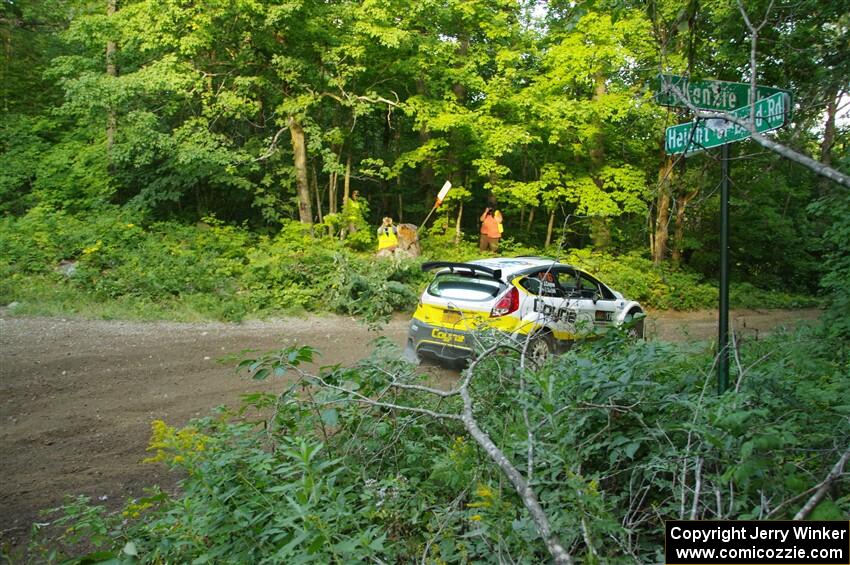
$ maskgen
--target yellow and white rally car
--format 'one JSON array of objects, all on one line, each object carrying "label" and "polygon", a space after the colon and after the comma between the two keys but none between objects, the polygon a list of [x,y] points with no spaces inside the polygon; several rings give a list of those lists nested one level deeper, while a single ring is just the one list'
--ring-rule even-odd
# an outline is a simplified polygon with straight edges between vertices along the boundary
[{"label": "yellow and white rally car", "polygon": [[421,268],[426,271],[437,270],[436,276],[423,293],[410,324],[406,351],[409,358],[429,357],[451,362],[466,360],[474,355],[477,337],[481,330],[497,330],[509,335],[523,346],[528,356],[539,362],[553,353],[568,349],[576,339],[627,323],[631,334],[642,339],[644,330],[644,312],[639,303],[627,299],[592,276],[572,266],[541,257],[485,258],[467,263],[435,262],[424,263]]}]

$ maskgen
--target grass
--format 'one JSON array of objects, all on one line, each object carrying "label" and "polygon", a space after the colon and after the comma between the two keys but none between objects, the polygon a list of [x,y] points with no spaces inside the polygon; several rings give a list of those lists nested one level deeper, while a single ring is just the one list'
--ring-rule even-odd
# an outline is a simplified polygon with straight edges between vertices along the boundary
[{"label": "grass", "polygon": [[208,294],[192,294],[152,301],[143,297],[125,295],[113,298],[98,297],[68,284],[50,275],[19,276],[0,284],[0,306],[15,305],[7,311],[12,315],[35,316],[71,316],[85,319],[192,322],[222,321],[239,322],[245,319],[265,319],[273,317],[303,317],[307,312],[302,306],[286,309],[267,309],[251,312],[239,301],[228,297],[219,297]]},{"label": "grass", "polygon": [[[280,317],[304,317],[310,313],[302,307],[251,310],[235,296],[218,296],[211,294],[189,294],[156,300],[130,295],[115,297],[99,297],[70,284],[59,275],[27,275],[15,274],[0,283],[0,305],[7,306],[14,303],[15,307],[8,310],[8,314],[28,316],[71,316],[85,319],[192,322],[223,321],[238,322],[248,319],[266,319]],[[731,293],[731,307],[737,309],[786,309],[820,307],[820,301],[816,298],[771,291],[758,290],[748,285],[734,285]]]}]

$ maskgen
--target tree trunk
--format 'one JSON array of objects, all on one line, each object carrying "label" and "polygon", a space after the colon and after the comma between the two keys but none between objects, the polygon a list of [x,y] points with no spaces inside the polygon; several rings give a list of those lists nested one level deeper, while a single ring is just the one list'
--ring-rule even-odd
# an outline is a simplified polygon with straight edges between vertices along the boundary
[{"label": "tree trunk", "polygon": [[336,212],[336,198],[337,176],[336,172],[332,172],[329,174],[328,189],[328,213],[332,214]]},{"label": "tree trunk", "polygon": [[611,234],[609,222],[609,218],[605,216],[596,216],[591,218],[591,236],[594,249],[600,251],[605,251],[611,247]]},{"label": "tree trunk", "polygon": [[530,231],[532,227],[534,222],[535,212],[536,208],[532,207],[530,210],[528,218],[528,225],[527,223],[526,231]]},{"label": "tree trunk", "polygon": [[659,171],[658,193],[657,198],[656,209],[655,232],[653,240],[652,253],[653,262],[658,265],[663,261],[667,251],[667,245],[669,236],[668,231],[670,216],[671,185],[672,179],[674,160],[670,157],[665,157],[664,163]]},{"label": "tree trunk", "polygon": [[[820,162],[827,166],[831,166],[832,162],[832,150],[835,142],[836,126],[836,118],[838,101],[837,98],[839,94],[836,88],[827,93],[827,109],[824,129],[823,140],[820,147]],[[818,189],[820,196],[824,196],[829,189],[830,184],[827,179],[820,179]]]},{"label": "tree trunk", "polygon": [[[590,219],[591,227],[591,236],[593,248],[599,251],[605,251],[611,246],[611,233],[607,217],[595,216]],[[602,122],[596,121],[597,132],[593,136],[591,142],[590,157],[594,171],[598,171],[604,164],[605,158],[604,134],[602,132]],[[606,93],[605,76],[599,72],[595,77],[595,82],[593,100],[598,102]],[[594,175],[593,180],[598,187],[600,191],[604,191],[604,182]]]},{"label": "tree trunk", "polygon": [[463,209],[463,203],[462,200],[459,204],[458,212],[456,220],[455,233],[455,246],[459,245],[461,238],[461,224]]},{"label": "tree trunk", "polygon": [[332,214],[336,212],[337,181],[337,175],[336,171],[331,171],[329,174],[327,190],[328,192],[328,213]]},{"label": "tree trunk", "polygon": [[[464,32],[460,37],[457,55],[459,58],[458,62],[453,66],[458,69],[463,67],[468,54],[470,42],[469,35]],[[452,85],[452,89],[458,103],[460,104],[464,104],[466,98],[467,92],[466,86],[458,82],[457,82]]]},{"label": "tree trunk", "polygon": [[555,209],[553,208],[550,212],[549,220],[547,230],[546,238],[544,247],[547,248],[550,246],[553,232],[555,215]]},{"label": "tree trunk", "polygon": [[321,195],[318,185],[318,176],[315,168],[315,164],[311,164],[312,180],[312,184],[315,195],[317,208],[318,222],[323,224],[323,217]]},{"label": "tree trunk", "polygon": [[677,205],[674,229],[674,235],[673,246],[671,252],[671,259],[676,266],[680,266],[682,257],[684,234],[685,204],[681,199],[677,200]]},{"label": "tree trunk", "polygon": [[[435,174],[430,162],[426,161],[421,164],[419,171],[419,181],[421,193],[424,197],[423,203],[428,210],[433,203],[437,193],[435,185]],[[428,143],[430,139],[430,133],[424,124],[419,130],[419,143],[420,147]],[[417,94],[421,96],[428,96],[428,90],[425,80],[420,77],[416,81],[416,86]]]},{"label": "tree trunk", "polygon": [[301,222],[310,225],[313,223],[312,218],[311,201],[306,164],[306,147],[304,131],[300,123],[293,115],[288,118],[288,124],[291,134],[294,159],[294,165],[296,172],[296,181],[299,210],[299,218]]},{"label": "tree trunk", "polygon": [[[117,119],[115,109],[110,106],[107,116],[106,134],[107,138],[107,156],[110,161],[117,127]],[[117,77],[117,67],[115,61],[115,56],[117,49],[116,41],[108,40],[106,46],[106,72],[109,77]],[[112,17],[115,13],[117,9],[117,0],[107,0],[107,16]]]},{"label": "tree trunk", "polygon": [[344,179],[343,201],[343,205],[347,202],[350,196],[350,188],[351,166],[351,162],[352,160],[350,150],[348,151],[346,162],[346,169]]},{"label": "tree trunk", "polygon": [[678,266],[681,262],[682,256],[684,249],[684,235],[685,215],[686,209],[690,202],[700,193],[698,189],[684,195],[680,195],[676,200],[677,204],[672,253],[672,260]]},{"label": "tree trunk", "polygon": [[403,200],[402,195],[400,192],[398,195],[398,220],[399,224],[404,223],[403,214]]}]

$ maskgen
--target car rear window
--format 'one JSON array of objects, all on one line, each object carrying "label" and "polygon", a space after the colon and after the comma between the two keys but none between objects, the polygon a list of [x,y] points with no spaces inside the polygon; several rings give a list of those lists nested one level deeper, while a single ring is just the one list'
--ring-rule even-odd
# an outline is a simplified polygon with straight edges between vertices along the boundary
[{"label": "car rear window", "polygon": [[428,294],[436,297],[459,300],[480,301],[493,300],[503,288],[503,283],[494,279],[464,276],[455,274],[443,274],[437,276],[427,289]]}]

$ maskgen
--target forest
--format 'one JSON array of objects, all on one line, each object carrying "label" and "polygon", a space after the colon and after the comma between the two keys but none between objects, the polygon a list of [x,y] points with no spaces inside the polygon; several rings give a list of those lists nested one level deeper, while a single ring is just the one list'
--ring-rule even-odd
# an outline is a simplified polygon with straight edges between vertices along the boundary
[{"label": "forest", "polygon": [[[728,2],[418,2],[130,2],[6,0],[1,7],[4,50],[0,163],[3,299],[31,310],[53,312],[84,304],[101,316],[107,300],[124,316],[193,316],[234,319],[265,312],[314,309],[315,279],[334,275],[333,257],[342,258],[376,295],[387,276],[414,291],[421,280],[410,274],[389,273],[372,280],[360,260],[375,248],[374,231],[383,216],[418,225],[425,219],[444,180],[455,186],[420,235],[426,254],[442,259],[475,257],[479,214],[493,197],[504,216],[503,253],[565,255],[601,274],[635,298],[657,308],[712,307],[718,267],[719,153],[713,149],[684,157],[664,155],[664,127],[693,119],[689,109],[662,106],[653,100],[660,72],[779,87],[793,92],[794,110],[786,126],[771,134],[776,142],[835,170],[847,169],[847,6],[845,2],[753,3],[740,8]],[[731,238],[733,303],[742,306],[810,306],[842,286],[847,189],[751,140],[731,145]],[[340,244],[337,237],[346,225],[360,229]],[[356,190],[362,207],[345,207]],[[404,307],[400,294],[383,308]],[[287,261],[314,266],[286,271]],[[652,284],[640,284],[640,273],[651,274]],[[349,292],[337,302],[355,303]]]},{"label": "forest", "polygon": [[[850,271],[850,0],[144,0],[0,0],[0,35],[3,47],[0,135],[0,303],[16,315],[77,315],[102,318],[230,321],[307,312],[354,314],[375,327],[397,311],[411,311],[427,278],[418,259],[375,260],[376,230],[384,216],[417,226],[425,259],[468,260],[478,257],[479,215],[494,199],[505,220],[500,255],[547,255],[582,267],[653,310],[715,308],[718,294],[721,163],[719,148],[678,156],[665,153],[665,128],[707,116],[658,102],[661,74],[787,89],[794,100],[784,127],[730,145],[731,300],[734,308],[822,307],[819,325],[754,343],[735,359],[734,394],[709,394],[713,355],[707,344],[630,343],[614,334],[531,371],[513,355],[484,357],[459,390],[482,404],[430,395],[385,343],[357,366],[303,370],[316,351],[304,346],[241,361],[241,370],[260,380],[298,374],[280,395],[250,394],[239,410],[221,410],[182,429],[154,422],[151,459],[184,473],[181,496],[155,491],[115,515],[81,498],[65,505],[59,546],[35,544],[30,554],[49,561],[95,548],[85,559],[156,562],[516,562],[643,563],[660,561],[659,523],[668,518],[743,519],[790,518],[827,486],[803,517],[843,518],[850,512],[847,480]],[[538,495],[534,508],[493,463],[463,418],[475,414]],[[453,189],[423,226],[445,180]],[[547,515],[555,540],[531,507]]]}]

